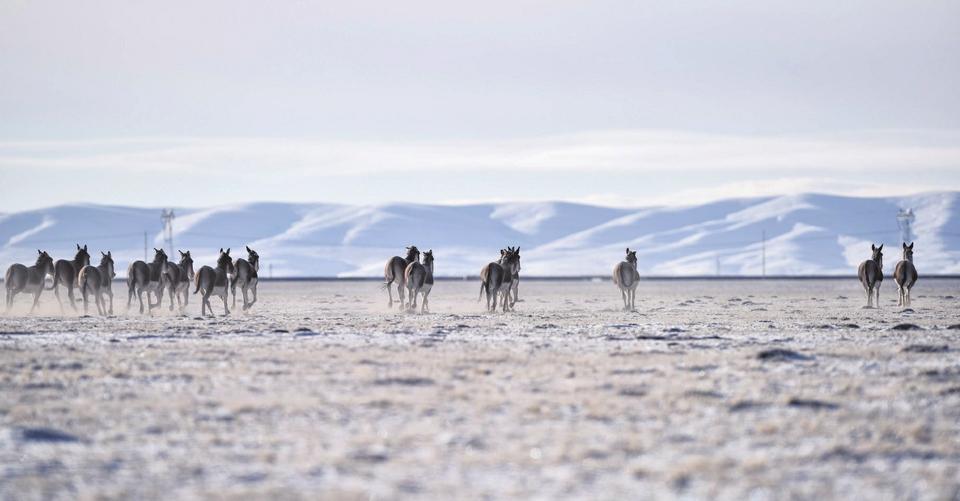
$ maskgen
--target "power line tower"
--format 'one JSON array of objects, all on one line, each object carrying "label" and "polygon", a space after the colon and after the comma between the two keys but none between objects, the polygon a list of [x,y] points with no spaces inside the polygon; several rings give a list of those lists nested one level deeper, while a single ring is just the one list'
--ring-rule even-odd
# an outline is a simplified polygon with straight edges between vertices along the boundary
[{"label": "power line tower", "polygon": [[762,232],[762,254],[761,258],[762,262],[761,264],[762,270],[762,277],[766,277],[766,232],[764,229]]},{"label": "power line tower", "polygon": [[172,258],[175,251],[173,241],[173,221],[175,217],[174,213],[172,209],[164,209],[161,215],[161,219],[163,222],[163,226],[164,246],[169,248],[168,256]]},{"label": "power line tower", "polygon": [[901,240],[905,243],[913,241],[914,237],[912,230],[912,224],[915,219],[915,216],[912,208],[905,209],[900,209],[897,215],[897,221],[901,236]]}]

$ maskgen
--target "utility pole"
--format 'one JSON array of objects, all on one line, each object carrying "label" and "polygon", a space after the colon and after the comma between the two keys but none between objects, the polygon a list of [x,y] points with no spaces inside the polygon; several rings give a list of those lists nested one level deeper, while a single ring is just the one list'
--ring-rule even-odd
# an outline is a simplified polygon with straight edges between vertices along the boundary
[{"label": "utility pole", "polygon": [[147,232],[145,231],[143,235],[144,255],[144,262],[148,262],[147,257],[147,249],[148,245],[146,244],[148,243],[147,238]]},{"label": "utility pole", "polygon": [[269,275],[269,279],[273,279],[273,265],[272,263],[268,265]]},{"label": "utility pole", "polygon": [[715,255],[716,265],[716,276],[720,276],[721,273],[721,269],[720,258],[718,254],[716,257]]},{"label": "utility pole", "polygon": [[915,219],[915,216],[912,208],[905,209],[900,209],[897,215],[897,222],[900,230],[902,243],[912,242],[914,238],[912,231],[912,224]]},{"label": "utility pole", "polygon": [[766,275],[766,254],[765,250],[766,246],[766,233],[764,229],[762,232],[762,276],[765,277]]},{"label": "utility pole", "polygon": [[172,257],[175,251],[173,243],[173,221],[175,217],[173,209],[164,209],[161,215],[161,219],[163,222],[163,229],[165,246],[169,248],[168,256]]}]

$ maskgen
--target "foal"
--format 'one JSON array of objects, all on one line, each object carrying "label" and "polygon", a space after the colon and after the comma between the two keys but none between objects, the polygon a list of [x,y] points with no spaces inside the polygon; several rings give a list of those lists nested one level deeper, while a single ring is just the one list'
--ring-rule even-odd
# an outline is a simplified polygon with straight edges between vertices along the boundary
[{"label": "foal", "polygon": [[898,286],[899,297],[898,306],[910,306],[911,302],[910,291],[918,278],[918,274],[913,263],[913,250],[914,244],[912,241],[909,246],[905,243],[902,244],[903,248],[903,259],[897,263],[894,273],[894,279]]},{"label": "foal", "polygon": [[409,294],[411,311],[416,311],[417,304],[417,295],[422,294],[421,314],[428,312],[428,296],[432,288],[433,283],[434,261],[432,250],[428,250],[424,255],[423,265],[417,262],[410,263],[407,267],[404,274],[404,280]]},{"label": "foal", "polygon": [[[243,310],[247,310],[252,307],[257,300],[257,291],[259,264],[259,255],[253,250],[246,246],[248,254],[248,259],[238,258],[234,265],[234,274],[230,284],[233,297],[233,307],[236,308],[236,289],[239,284],[241,289],[243,300]],[[248,290],[252,291],[253,297],[252,301],[248,301]]]},{"label": "foal", "polygon": [[876,305],[879,309],[880,304],[879,295],[880,286],[883,279],[883,274],[882,270],[883,264],[882,244],[878,247],[871,243],[872,257],[859,265],[858,272],[858,276],[867,296],[867,307],[872,309],[873,305],[874,292],[876,299]]},{"label": "foal", "polygon": [[613,273],[613,282],[620,290],[624,304],[624,311],[635,311],[635,293],[639,280],[639,274],[637,270],[637,261],[636,252],[626,248],[626,258],[615,266]]},{"label": "foal", "polygon": [[212,317],[214,315],[213,310],[210,304],[209,299],[211,295],[217,295],[222,299],[226,315],[230,314],[227,303],[229,280],[228,275],[232,274],[234,270],[233,262],[229,255],[230,250],[229,248],[225,251],[221,248],[217,263],[216,269],[206,266],[201,267],[195,278],[196,287],[193,293],[203,291],[201,307],[201,315],[204,315],[208,308]]},{"label": "foal", "polygon": [[61,313],[63,313],[63,305],[59,295],[59,287],[62,282],[67,291],[67,295],[70,302],[70,306],[76,311],[74,295],[74,289],[79,271],[85,266],[90,265],[90,257],[87,251],[87,246],[85,245],[81,248],[77,243],[77,252],[73,261],[63,260],[57,260],[54,266],[54,280],[52,288],[60,306]]},{"label": "foal", "polygon": [[78,285],[84,305],[84,314],[88,313],[89,300],[88,293],[93,293],[95,304],[100,315],[107,315],[108,311],[102,294],[108,290],[111,298],[111,306],[109,311],[112,315],[112,295],[111,284],[115,275],[112,257],[109,253],[105,254],[101,252],[102,255],[100,264],[96,267],[89,265],[83,267],[78,274]]},{"label": "foal", "polygon": [[27,267],[18,263],[11,265],[6,272],[4,282],[6,293],[5,299],[6,307],[4,311],[8,312],[12,308],[14,297],[21,292],[33,293],[34,299],[30,312],[32,314],[38,304],[39,298],[44,288],[44,282],[47,275],[53,275],[55,272],[53,260],[47,252],[38,250],[38,257],[34,266]]},{"label": "foal", "polygon": [[401,311],[404,307],[404,299],[405,279],[404,274],[407,267],[410,263],[419,262],[420,251],[414,246],[406,247],[407,253],[405,258],[394,256],[388,260],[385,266],[384,273],[384,282],[381,287],[388,290],[389,300],[388,307],[392,307],[393,303],[392,294],[390,287],[393,282],[397,281],[397,286]]}]

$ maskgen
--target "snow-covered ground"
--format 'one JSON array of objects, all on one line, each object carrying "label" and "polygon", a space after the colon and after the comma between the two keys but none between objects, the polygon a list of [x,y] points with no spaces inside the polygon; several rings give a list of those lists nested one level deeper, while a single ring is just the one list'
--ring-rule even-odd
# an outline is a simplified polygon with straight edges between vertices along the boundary
[{"label": "snow-covered ground", "polygon": [[[762,235],[766,234],[766,274],[852,274],[857,264],[868,257],[870,242],[886,243],[888,271],[899,256],[900,234],[895,217],[901,207],[915,210],[916,265],[922,274],[960,274],[960,194],[951,192],[896,198],[856,198],[815,194],[721,201],[690,207],[614,208],[565,203],[522,203],[446,206],[407,204],[352,206],[321,204],[259,203],[199,209],[177,209],[174,243],[177,248],[192,250],[198,264],[211,264],[219,247],[233,247],[235,256],[247,244],[260,253],[265,275],[272,264],[275,276],[380,276],[385,260],[411,244],[434,251],[438,276],[475,275],[507,245],[520,245],[524,273],[533,276],[606,275],[623,256],[625,247],[637,248],[641,275],[758,275],[762,272]],[[72,257],[74,243],[88,244],[93,251],[112,250],[121,276],[131,260],[143,259],[144,231],[150,247],[162,246],[159,209],[84,205],[68,205],[0,216],[0,264],[4,269],[12,262],[32,262],[37,248],[48,250],[57,258]]]},{"label": "snow-covered ground", "polygon": [[21,317],[30,302],[20,297],[13,316],[0,316],[0,499],[558,499],[954,499],[960,490],[960,313],[960,280],[920,280],[911,310],[896,308],[893,287],[884,286],[880,309],[866,309],[858,283],[852,280],[644,281],[638,290],[638,312],[620,312],[620,296],[610,282],[525,281],[515,313],[486,314],[476,302],[477,281],[439,281],[431,297],[434,314],[415,315],[386,311],[386,294],[371,282],[262,283],[259,303],[250,312],[200,319],[194,301],[187,316],[121,314],[112,318],[60,316],[52,296],[44,295],[39,317]]}]

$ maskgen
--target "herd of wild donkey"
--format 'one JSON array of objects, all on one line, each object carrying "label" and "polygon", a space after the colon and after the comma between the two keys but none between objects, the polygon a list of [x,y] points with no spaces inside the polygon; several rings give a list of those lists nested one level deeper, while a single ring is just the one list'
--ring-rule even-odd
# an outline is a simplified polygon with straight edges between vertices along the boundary
[{"label": "herd of wild donkey", "polygon": [[[227,305],[229,293],[233,294],[233,307],[236,307],[237,287],[242,291],[243,310],[247,310],[257,302],[259,255],[247,246],[247,258],[231,259],[229,249],[220,249],[216,267],[204,266],[195,274],[190,252],[179,251],[181,257],[178,264],[170,263],[164,249],[156,249],[153,262],[136,261],[129,266],[127,277],[129,310],[134,294],[138,298],[140,314],[144,312],[143,294],[147,293],[147,312],[160,307],[165,290],[169,295],[169,310],[174,311],[174,298],[181,312],[188,304],[190,283],[194,284],[194,294],[202,292],[201,315],[214,312],[208,298],[215,296],[222,298],[225,313],[230,314]],[[42,290],[53,290],[63,312],[63,304],[58,291],[62,285],[66,289],[71,307],[75,308],[74,289],[79,288],[87,314],[91,295],[100,315],[113,315],[113,295],[114,263],[110,252],[102,253],[99,266],[91,266],[87,246],[78,245],[75,259],[54,261],[47,252],[38,250],[39,255],[34,266],[12,264],[5,274],[6,311],[12,307],[14,298],[19,292],[32,293],[34,298],[30,313],[35,310]],[[418,295],[421,299],[420,313],[429,312],[428,298],[434,282],[434,257],[431,249],[423,254],[423,263],[417,246],[406,247],[406,257],[394,256],[386,262],[382,287],[388,290],[390,308],[394,302],[391,286],[396,285],[401,310],[416,311]],[[520,247],[500,249],[500,259],[487,264],[481,270],[480,300],[486,295],[486,308],[493,313],[499,305],[504,312],[511,311],[518,300],[520,261]],[[635,310],[635,293],[639,280],[636,252],[627,248],[625,259],[614,267],[612,280],[620,290],[625,310]],[[879,291],[883,276],[883,246],[871,245],[872,257],[859,265],[858,275],[867,297],[867,307],[879,306]],[[910,306],[910,291],[918,277],[913,261],[913,244],[902,243],[903,256],[894,269],[894,279],[898,287],[900,306]],[[45,282],[47,276],[53,276],[53,285],[47,289]],[[150,293],[155,295],[157,302],[152,302]],[[110,298],[108,308],[104,296]]]}]

